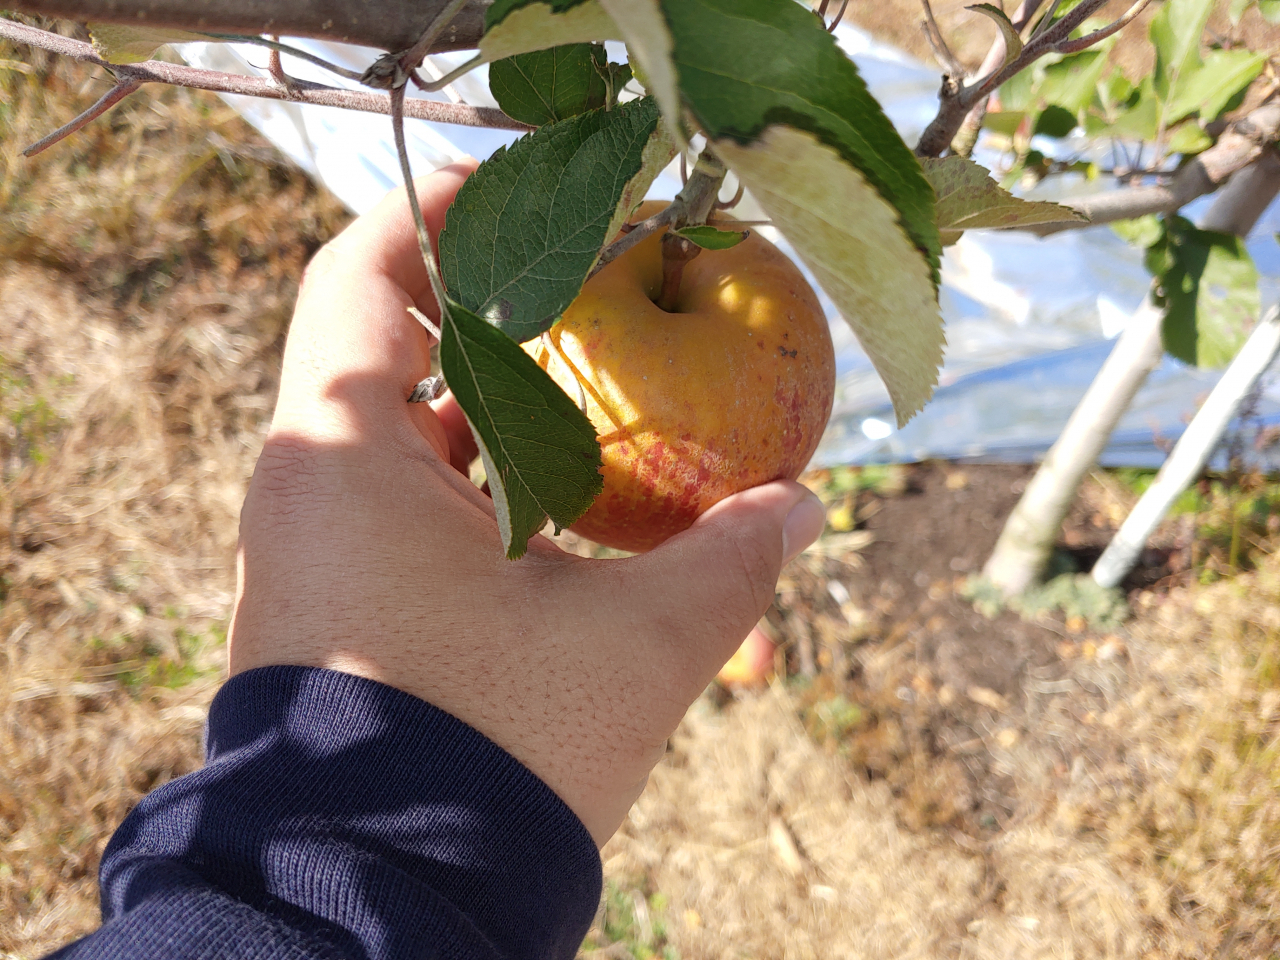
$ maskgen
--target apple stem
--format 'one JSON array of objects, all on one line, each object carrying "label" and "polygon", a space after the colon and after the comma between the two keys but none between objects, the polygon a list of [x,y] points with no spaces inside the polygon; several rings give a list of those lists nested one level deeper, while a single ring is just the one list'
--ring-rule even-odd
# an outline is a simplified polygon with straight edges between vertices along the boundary
[{"label": "apple stem", "polygon": [[684,269],[686,264],[701,253],[701,248],[690,240],[668,231],[662,238],[661,244],[662,248],[663,279],[661,291],[655,303],[662,310],[669,313],[676,312]]}]

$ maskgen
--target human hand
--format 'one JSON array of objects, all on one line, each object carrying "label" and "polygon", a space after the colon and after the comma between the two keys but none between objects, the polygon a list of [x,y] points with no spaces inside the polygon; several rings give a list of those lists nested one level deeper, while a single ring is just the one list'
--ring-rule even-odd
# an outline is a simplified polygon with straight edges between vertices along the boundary
[{"label": "human hand", "polygon": [[[534,537],[522,561],[505,560],[491,502],[465,475],[476,448],[464,418],[448,395],[432,405],[405,402],[415,384],[429,373],[429,337],[407,307],[438,317],[403,191],[396,191],[319,252],[306,271],[285,352],[278,404],[242,512],[238,590],[230,637],[230,672],[280,664],[325,667],[381,681],[432,703],[483,733],[527,766],[567,803],[601,846],[620,825],[681,717],[770,604],[780,567],[818,536],[825,518],[820,502],[800,484],[777,481],[729,498],[706,513],[694,526],[646,555],[600,562],[565,554],[546,538]],[[432,236],[439,233],[446,208],[473,165],[454,165],[418,181],[418,193]]]}]

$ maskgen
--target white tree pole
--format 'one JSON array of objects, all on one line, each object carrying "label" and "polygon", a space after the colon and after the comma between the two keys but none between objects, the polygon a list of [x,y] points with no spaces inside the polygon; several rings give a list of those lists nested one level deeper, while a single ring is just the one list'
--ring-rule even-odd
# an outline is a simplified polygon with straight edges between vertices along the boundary
[{"label": "white tree pole", "polygon": [[[1164,316],[1148,297],[1129,323],[1009,517],[983,572],[1007,597],[1021,593],[1038,581],[1048,564],[1060,528],[1082,480],[1105,447],[1117,423],[1162,355],[1161,327]],[[1234,173],[1202,221],[1205,228],[1245,236],[1280,188],[1280,166],[1268,151],[1262,160]]]},{"label": "white tree pole", "polygon": [[1050,558],[1057,534],[1085,475],[1104,448],[1114,428],[1151,371],[1158,365],[1163,351],[1161,332],[1163,314],[1148,295],[1135,315],[1129,320],[1118,340],[1009,517],[983,572],[1007,597],[1022,593],[1039,579]]},{"label": "white tree pole", "polygon": [[1116,587],[1132,568],[1145,544],[1177,498],[1191,483],[1204,467],[1243,399],[1249,394],[1280,351],[1280,308],[1273,307],[1258,324],[1180,438],[1151,485],[1138,502],[1093,568],[1091,575],[1098,584],[1106,588]]}]

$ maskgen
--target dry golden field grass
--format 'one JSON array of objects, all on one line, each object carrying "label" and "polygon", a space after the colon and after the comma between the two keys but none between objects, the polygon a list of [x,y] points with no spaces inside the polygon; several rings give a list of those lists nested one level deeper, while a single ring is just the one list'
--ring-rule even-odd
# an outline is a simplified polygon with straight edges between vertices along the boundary
[{"label": "dry golden field grass", "polygon": [[[1217,565],[1217,583],[1198,584],[1214,545],[1158,589],[1135,592],[1136,617],[1118,630],[1051,618],[1028,635],[1006,615],[990,631],[1039,648],[1008,684],[957,685],[929,644],[948,630],[948,583],[923,583],[918,610],[895,608],[879,565],[895,550],[885,527],[789,569],[772,620],[781,640],[814,653],[819,675],[736,697],[708,694],[694,707],[626,826],[604,851],[608,892],[586,952],[594,957],[983,958],[1273,957],[1280,949],[1280,562],[1266,518],[1245,529],[1247,569]],[[76,137],[29,161],[19,151],[103,91],[100,73],[0,45],[0,958],[34,958],[97,925],[96,860],[115,826],[144,792],[199,765],[202,713],[221,679],[239,505],[273,404],[279,354],[298,278],[309,255],[348,220],[338,203],[285,165],[216,97],[148,88]],[[870,530],[912,492],[889,473],[879,488],[849,500]],[[1082,517],[1119,517],[1132,493],[1102,475],[1084,491]],[[965,473],[938,467],[929,496],[964,496]],[[976,672],[982,669],[981,635],[966,634]],[[1229,491],[1210,509],[1240,512]],[[852,598],[831,600],[836,580]]]}]

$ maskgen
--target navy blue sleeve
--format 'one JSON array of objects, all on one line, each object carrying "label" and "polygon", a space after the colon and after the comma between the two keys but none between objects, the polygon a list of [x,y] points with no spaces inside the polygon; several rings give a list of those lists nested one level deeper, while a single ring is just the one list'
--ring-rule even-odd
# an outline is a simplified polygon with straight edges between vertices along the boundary
[{"label": "navy blue sleeve", "polygon": [[224,685],[211,706],[206,730],[206,767],[154,790],[128,816],[105,849],[100,875],[104,923],[100,930],[52,955],[79,960],[354,958],[362,960],[573,958],[596,911],[602,884],[599,854],[583,824],[541,780],[477,731],[423,701],[381,683],[327,670],[271,666],[238,675]]}]

